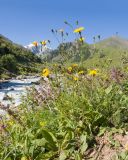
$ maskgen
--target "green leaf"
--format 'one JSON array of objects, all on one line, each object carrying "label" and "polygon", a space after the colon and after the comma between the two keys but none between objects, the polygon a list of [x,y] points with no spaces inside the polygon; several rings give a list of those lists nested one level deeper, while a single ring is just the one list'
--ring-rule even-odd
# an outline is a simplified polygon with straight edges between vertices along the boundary
[{"label": "green leaf", "polygon": [[[68,131],[65,135],[64,139],[61,146],[62,149],[67,149],[67,145],[68,147],[71,141],[74,137],[74,133],[72,131]],[[70,144],[70,146],[71,146],[71,145]]]},{"label": "green leaf", "polygon": [[45,145],[47,141],[46,142],[45,138],[41,138],[43,139],[36,139],[32,141],[33,146],[37,146],[35,147],[41,146],[45,146]]},{"label": "green leaf", "polygon": [[88,147],[87,140],[87,136],[86,135],[82,135],[80,138],[81,145],[80,148],[81,154],[83,155],[85,151],[86,151]]},{"label": "green leaf", "polygon": [[110,93],[112,89],[112,85],[111,85],[106,89],[105,90],[106,94],[109,94]]},{"label": "green leaf", "polygon": [[[9,156],[6,160],[12,160]],[[22,160],[22,159],[21,158],[21,160]]]},{"label": "green leaf", "polygon": [[64,150],[60,152],[59,160],[65,160],[67,158],[69,151]]},{"label": "green leaf", "polygon": [[51,151],[44,153],[40,153],[36,158],[36,160],[47,160],[52,159],[50,160],[54,159],[55,159],[55,158],[58,154],[58,152]]},{"label": "green leaf", "polygon": [[46,139],[49,144],[49,146],[51,146],[53,150],[57,151],[56,150],[58,149],[57,144],[57,139],[56,138],[52,133],[45,130],[42,130],[42,134],[45,139]]},{"label": "green leaf", "polygon": [[125,151],[121,153],[120,156],[123,160],[126,160],[127,153]]},{"label": "green leaf", "polygon": [[98,136],[100,136],[104,135],[104,134],[106,130],[106,128],[104,127],[100,127],[100,130]]},{"label": "green leaf", "polygon": [[115,147],[118,148],[121,146],[120,142],[119,141],[115,141]]},{"label": "green leaf", "polygon": [[82,160],[82,157],[80,153],[78,151],[75,155],[75,160]]}]

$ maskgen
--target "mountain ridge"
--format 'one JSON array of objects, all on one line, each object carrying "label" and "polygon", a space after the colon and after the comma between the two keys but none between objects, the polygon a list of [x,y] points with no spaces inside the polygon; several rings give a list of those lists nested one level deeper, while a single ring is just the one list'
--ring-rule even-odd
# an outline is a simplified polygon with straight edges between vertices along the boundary
[{"label": "mountain ridge", "polygon": [[124,49],[128,49],[128,40],[120,36],[112,36],[110,37],[109,37],[105,39],[98,41],[100,42],[98,42],[94,44],[98,47],[105,48],[109,47],[116,48]]},{"label": "mountain ridge", "polygon": [[52,49],[51,49],[46,46],[39,45],[36,47],[32,44],[30,44],[23,47],[28,50],[29,50],[35,54],[40,55],[42,54],[46,54],[52,51]]}]

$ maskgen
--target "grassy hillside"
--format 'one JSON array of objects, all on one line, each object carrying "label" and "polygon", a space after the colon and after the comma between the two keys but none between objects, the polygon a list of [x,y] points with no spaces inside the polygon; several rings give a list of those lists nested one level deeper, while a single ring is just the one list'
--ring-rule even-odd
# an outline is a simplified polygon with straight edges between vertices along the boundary
[{"label": "grassy hillside", "polygon": [[110,36],[112,37],[103,40],[97,43],[96,44],[97,47],[105,48],[110,47],[108,48],[122,49],[128,49],[128,40],[118,36]]},{"label": "grassy hillside", "polygon": [[[116,48],[114,44],[109,47],[105,44],[107,42],[101,42],[95,45],[90,45],[85,44],[78,46],[76,44],[70,43],[64,45],[60,45],[52,57],[56,62],[45,63],[45,67],[43,71],[39,86],[29,90],[27,97],[23,100],[23,104],[16,108],[11,107],[6,109],[5,107],[1,105],[2,109],[7,111],[8,115],[8,118],[2,117],[0,124],[0,159],[3,160],[52,160],[99,160],[127,160],[128,158],[128,99],[128,63],[127,59],[128,55],[127,49],[121,48],[121,44]],[[79,56],[81,59],[74,59],[75,56]],[[102,48],[103,43],[106,47]]]},{"label": "grassy hillside", "polygon": [[5,77],[5,78],[19,74],[23,74],[30,73],[36,71],[35,63],[39,63],[42,61],[39,58],[32,53],[21,46],[16,44],[15,44],[11,41],[5,37],[1,35],[0,36],[0,78]]},{"label": "grassy hillside", "polygon": [[[80,63],[71,63],[70,64],[65,63],[57,65],[49,63],[44,67],[46,67],[43,71],[39,87],[29,90],[27,97],[24,99],[23,104],[13,110],[9,108],[5,109],[8,113],[8,118],[2,118],[0,125],[1,125],[0,148],[0,159],[15,160],[81,160],[127,160],[128,158],[128,113],[128,71],[124,63],[118,67],[111,68],[107,62],[99,63],[94,69],[92,61],[88,59],[85,63],[89,62],[90,67],[85,68],[81,68]],[[94,55],[94,59],[96,60],[96,55]],[[118,62],[121,63],[122,59]]]},{"label": "grassy hillside", "polygon": [[63,61],[68,63],[75,62],[80,62],[81,60],[85,62],[84,64],[87,66],[94,65],[96,65],[100,63],[111,59],[114,62],[111,64],[115,65],[119,64],[120,60],[120,59],[124,58],[123,59],[127,57],[128,53],[128,41],[125,39],[118,36],[113,36],[111,37],[106,39],[98,42],[95,44],[88,45],[87,43],[81,44],[74,42],[67,43],[63,44],[60,44],[57,49],[53,51],[49,54],[45,56],[44,60],[47,61],[51,62],[52,60],[53,64],[55,62],[61,62]]},{"label": "grassy hillside", "polygon": [[[99,42],[95,44],[90,45],[91,49],[91,56],[85,61],[85,65],[88,66],[94,66],[103,64],[102,65],[104,66],[106,63],[104,62],[108,62],[108,64],[110,67],[113,66],[119,66],[123,64],[121,63],[127,63],[128,61],[128,41],[118,36],[114,36],[109,38],[108,38]],[[111,64],[109,63],[111,60]]]},{"label": "grassy hillside", "polygon": [[75,42],[68,42],[66,43],[61,44],[57,47],[58,48],[54,50],[45,56],[44,61],[55,62],[66,62],[64,61],[73,62],[80,62],[81,58],[81,55],[84,60],[85,60],[91,55],[90,51],[89,47],[90,48],[88,44],[86,43],[83,44],[83,45],[79,43]]}]

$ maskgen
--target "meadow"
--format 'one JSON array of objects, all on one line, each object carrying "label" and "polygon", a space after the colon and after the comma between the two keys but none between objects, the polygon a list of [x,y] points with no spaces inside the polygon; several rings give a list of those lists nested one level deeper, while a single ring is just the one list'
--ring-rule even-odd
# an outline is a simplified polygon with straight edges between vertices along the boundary
[{"label": "meadow", "polygon": [[[60,62],[44,62],[40,76],[42,77],[38,88],[34,87],[28,91],[28,94],[21,105],[13,110],[6,108],[7,113],[6,117],[0,117],[0,159],[3,160],[87,160],[127,160],[128,158],[128,99],[128,74],[127,53],[122,52],[113,58],[113,54],[98,58],[101,56],[100,50],[96,50],[96,46],[92,46],[91,53],[93,52],[94,56],[92,58],[85,60],[86,58],[82,51],[81,47],[85,46],[84,39],[82,35],[83,27],[81,27],[74,30],[75,34],[77,34],[77,42],[78,46],[75,50],[76,52],[67,51],[64,49],[63,42],[60,50],[61,60]],[[80,58],[79,62],[73,62],[68,59],[78,53]],[[62,29],[60,33],[63,41],[64,32]],[[52,30],[52,31],[54,35],[54,30]]]}]

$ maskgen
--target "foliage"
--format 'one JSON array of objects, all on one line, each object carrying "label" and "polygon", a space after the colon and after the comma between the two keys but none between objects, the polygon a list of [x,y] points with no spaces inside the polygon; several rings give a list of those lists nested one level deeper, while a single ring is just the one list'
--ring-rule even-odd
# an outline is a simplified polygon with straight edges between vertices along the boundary
[{"label": "foliage", "polygon": [[[106,68],[97,70],[96,74],[90,74],[86,70],[81,71],[80,65],[73,64],[69,65],[73,68],[69,74],[67,67],[61,65],[61,69],[58,64],[49,67],[49,69],[51,74],[55,74],[54,79],[49,74],[48,84],[51,90],[46,91],[46,89],[34,91],[28,93],[27,101],[25,100],[23,104],[13,113],[9,114],[9,119],[2,118],[2,126],[0,150],[0,156],[2,160],[7,159],[24,159],[22,158],[31,159],[58,159],[62,160],[67,159],[85,159],[88,148],[94,147],[96,141],[95,136],[104,134],[104,133],[107,128],[115,128],[119,129],[121,128],[128,129],[128,114],[127,116],[128,111],[127,84],[128,84],[126,70],[122,70],[117,68],[112,71]],[[73,76],[77,74],[79,72],[77,81],[73,80]],[[121,72],[126,73],[121,77]],[[40,88],[43,84],[43,78],[40,86]]]},{"label": "foliage", "polygon": [[3,77],[2,75],[10,73],[10,76],[14,74],[22,74],[21,70],[25,70],[27,66],[29,71],[26,70],[26,74],[28,72],[33,72],[33,66],[34,68],[36,63],[41,63],[41,60],[39,58],[29,51],[28,51],[21,46],[18,45],[13,43],[9,40],[1,35],[0,36],[0,76]]},{"label": "foliage", "polygon": [[[0,159],[3,160],[79,160],[91,159],[91,158],[97,159],[102,148],[107,142],[103,141],[99,146],[97,138],[102,138],[108,132],[114,134],[113,129],[123,135],[127,135],[128,125],[128,77],[127,52],[123,53],[118,50],[115,54],[115,49],[109,48],[101,50],[96,46],[89,47],[88,45],[80,42],[80,44],[77,38],[76,42],[68,43],[61,43],[53,56],[52,54],[53,62],[58,56],[57,63],[48,63],[51,57],[46,58],[41,75],[42,77],[39,85],[34,87],[28,91],[27,97],[23,100],[22,104],[13,110],[13,109],[1,107],[8,112],[6,116],[1,117],[0,126]],[[25,62],[20,64],[20,71],[25,72],[27,67],[23,70],[21,65],[30,62],[28,61],[32,58],[30,54],[29,60],[22,52],[22,58],[15,53],[15,57],[13,60],[17,59],[22,60]],[[127,157],[127,148],[122,148],[122,152],[116,156],[116,159],[123,159]],[[11,58],[10,53],[3,43],[4,48],[0,49],[1,57],[5,51],[9,52],[7,57],[5,55],[4,61],[8,63],[8,56]],[[74,31],[79,34],[79,38],[83,38],[81,32],[85,29],[81,27]],[[120,144],[116,143],[110,136],[110,141],[111,147],[117,146]],[[63,42],[64,34],[64,30],[59,30]],[[95,154],[93,157],[89,154],[96,150]],[[114,57],[117,52],[116,58],[119,60],[114,61]],[[72,28],[72,26],[66,21],[64,22]],[[56,32],[52,29],[53,34],[56,35],[57,31]],[[78,25],[78,20],[76,24]],[[105,56],[102,55],[103,52]]]},{"label": "foliage", "polygon": [[12,72],[16,73],[17,69],[17,62],[15,56],[10,54],[6,54],[8,55],[3,55],[0,60],[0,64],[7,70],[11,72]]}]

